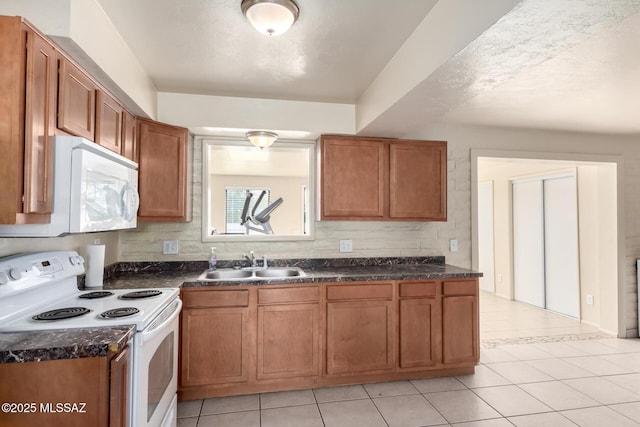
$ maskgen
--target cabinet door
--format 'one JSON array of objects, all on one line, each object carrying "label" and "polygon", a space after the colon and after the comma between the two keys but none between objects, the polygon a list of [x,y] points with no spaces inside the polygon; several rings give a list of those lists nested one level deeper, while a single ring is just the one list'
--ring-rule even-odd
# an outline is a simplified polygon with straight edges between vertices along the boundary
[{"label": "cabinet door", "polygon": [[389,197],[390,203],[389,214],[390,218],[401,219],[446,220],[446,182],[447,176],[446,171],[447,165],[446,142],[430,141],[423,141],[419,142],[390,142],[389,163]]},{"label": "cabinet door", "polygon": [[24,200],[23,213],[30,214],[35,213],[40,214],[53,212],[53,137],[55,133],[55,124],[57,81],[57,62],[55,48],[41,36],[32,31],[27,30],[27,37],[26,78],[25,99],[25,137],[24,160]]},{"label": "cabinet door", "polygon": [[319,303],[309,303],[307,304],[299,304],[264,306],[258,307],[258,330],[257,379],[263,379],[313,376],[319,374]]},{"label": "cabinet door", "polygon": [[393,346],[392,303],[389,299],[388,300],[365,301],[331,302],[327,303],[327,335],[326,364],[327,374],[352,374],[373,373],[391,370],[393,366]]},{"label": "cabinet door", "polygon": [[128,384],[127,381],[129,373],[130,353],[127,347],[111,360],[110,390],[110,402],[109,409],[110,413],[109,420],[109,427],[127,427],[127,407],[128,395],[127,388]]},{"label": "cabinet door", "polygon": [[187,184],[189,168],[188,129],[146,120],[138,120],[139,185],[140,205],[138,214],[140,221],[190,221],[189,201]]},{"label": "cabinet door", "polygon": [[60,65],[58,111],[58,128],[73,135],[80,136],[92,141],[94,141],[95,133],[95,100],[97,87],[92,80],[77,67],[69,61],[61,58]]},{"label": "cabinet door", "polygon": [[438,310],[435,297],[427,298],[403,299],[399,301],[400,328],[399,345],[399,368],[409,368],[428,367],[436,364],[438,354],[437,350],[440,339],[439,333]]},{"label": "cabinet door", "polygon": [[443,363],[448,364],[475,362],[479,361],[479,329],[478,306],[478,280],[473,280],[459,281],[443,281],[442,313],[443,347]]},{"label": "cabinet door", "polygon": [[138,156],[136,134],[136,117],[126,111],[123,112],[122,137],[122,155],[127,158],[135,162],[138,162]]},{"label": "cabinet door", "polygon": [[249,337],[248,308],[244,307],[231,307],[227,308],[193,309],[186,309],[182,311],[181,360],[181,386],[187,386],[244,382],[248,380],[248,357],[250,349]]},{"label": "cabinet door", "polygon": [[[12,412],[0,412],[0,426],[41,427],[47,426],[85,427],[89,426],[104,427],[109,425],[109,362],[106,357],[87,357],[76,359],[50,360],[38,362],[0,364],[0,402],[31,403],[37,406],[30,411]],[[76,409],[84,409],[84,412],[65,411],[57,407],[58,403],[77,404]]]},{"label": "cabinet door", "polygon": [[321,140],[321,213],[322,219],[355,219],[360,218],[379,219],[384,216],[386,171],[385,144],[376,140],[366,140],[351,138],[323,136]]},{"label": "cabinet door", "polygon": [[122,119],[124,111],[118,102],[108,94],[98,89],[96,96],[96,123],[95,142],[104,147],[121,155],[122,149]]}]

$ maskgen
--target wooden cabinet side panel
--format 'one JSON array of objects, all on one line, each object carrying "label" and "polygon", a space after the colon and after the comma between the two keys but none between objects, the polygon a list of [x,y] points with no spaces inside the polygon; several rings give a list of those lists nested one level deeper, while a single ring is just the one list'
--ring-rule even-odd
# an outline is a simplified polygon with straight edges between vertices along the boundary
[{"label": "wooden cabinet side panel", "polygon": [[122,154],[122,125],[123,109],[116,100],[101,90],[96,90],[96,111],[95,134],[95,142],[104,147],[118,154]]},{"label": "wooden cabinet side panel", "polygon": [[23,212],[27,214],[50,214],[53,209],[53,137],[55,133],[55,124],[57,81],[57,58],[55,48],[41,36],[32,31],[27,31],[27,50],[25,104],[25,114],[24,203]]},{"label": "wooden cabinet side panel", "polygon": [[127,158],[137,163],[138,161],[137,138],[137,134],[136,117],[124,110],[123,116],[122,135],[122,155]]},{"label": "wooden cabinet side panel", "polygon": [[181,386],[191,386],[248,381],[248,360],[250,346],[248,340],[248,308],[218,308],[214,309],[187,309],[182,312]]},{"label": "wooden cabinet side panel", "polygon": [[130,352],[128,346],[109,362],[111,366],[110,372],[111,372],[110,384],[109,427],[127,427],[128,391],[128,381],[130,358]]},{"label": "wooden cabinet side panel", "polygon": [[395,142],[390,144],[389,198],[390,202],[389,214],[391,218],[408,218],[435,220],[446,220],[446,201],[447,175],[446,142],[436,142],[424,141],[419,143],[409,143]]},{"label": "wooden cabinet side panel", "polygon": [[[0,402],[34,402],[37,406],[37,411],[33,413],[18,412],[14,413],[0,412],[0,425],[5,426],[36,427],[50,426],[69,427],[108,426],[109,384],[109,364],[105,357],[97,358],[70,359],[27,363],[16,363],[0,364]],[[47,406],[48,402],[54,405],[59,402],[78,403],[86,403],[84,413],[72,412],[55,412],[55,406]]]},{"label": "wooden cabinet side panel", "polygon": [[184,128],[180,128],[146,120],[138,120],[139,188],[140,200],[139,219],[143,221],[165,220],[184,221],[188,220],[187,214],[188,131]]},{"label": "wooden cabinet side panel", "polygon": [[366,372],[389,370],[393,368],[393,338],[392,301],[381,300],[375,301],[327,302],[326,363],[327,374],[358,374]]},{"label": "wooden cabinet side panel", "polygon": [[385,196],[386,164],[385,145],[378,141],[356,140],[358,139],[323,137],[321,141],[321,212],[323,219],[338,218],[342,219],[349,218],[354,219],[358,217],[380,218],[384,216]]},{"label": "wooden cabinet side panel", "polygon": [[0,65],[0,150],[3,160],[3,166],[0,170],[0,223],[5,224],[13,224],[17,222],[16,216],[22,212],[24,148],[24,109],[26,50],[26,34],[22,29],[21,17],[15,17],[1,16],[0,21]]},{"label": "wooden cabinet side panel", "polygon": [[258,328],[257,379],[300,377],[319,375],[319,303],[300,304],[265,306],[258,307]]},{"label": "wooden cabinet side panel", "polygon": [[80,136],[92,141],[94,141],[95,135],[95,100],[97,87],[89,77],[81,70],[69,61],[63,58],[60,61],[59,88],[58,111],[58,128],[70,134]]},{"label": "wooden cabinet side panel", "polygon": [[471,362],[476,362],[479,358],[478,315],[477,297],[473,296],[445,296],[442,303],[443,341],[443,362],[447,364]]}]

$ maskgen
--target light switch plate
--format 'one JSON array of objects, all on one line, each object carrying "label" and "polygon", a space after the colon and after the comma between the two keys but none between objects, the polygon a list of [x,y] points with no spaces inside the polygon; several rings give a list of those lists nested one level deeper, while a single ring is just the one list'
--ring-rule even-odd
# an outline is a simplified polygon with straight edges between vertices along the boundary
[{"label": "light switch plate", "polygon": [[457,252],[458,250],[458,243],[457,239],[450,239],[450,252]]},{"label": "light switch plate", "polygon": [[168,255],[176,255],[179,253],[178,246],[178,240],[167,240],[163,241],[163,254]]},{"label": "light switch plate", "polygon": [[341,253],[353,252],[352,251],[353,249],[352,244],[352,240],[340,240],[340,243],[339,248]]}]

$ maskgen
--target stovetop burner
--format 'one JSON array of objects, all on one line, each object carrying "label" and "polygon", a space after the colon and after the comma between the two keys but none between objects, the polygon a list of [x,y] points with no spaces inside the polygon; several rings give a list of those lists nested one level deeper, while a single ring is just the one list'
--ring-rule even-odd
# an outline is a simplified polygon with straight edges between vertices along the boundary
[{"label": "stovetop burner", "polygon": [[99,318],[108,319],[117,318],[130,316],[139,313],[140,310],[134,307],[123,307],[119,308],[108,310],[100,314]]},{"label": "stovetop burner", "polygon": [[79,296],[79,298],[84,299],[96,299],[103,298],[114,295],[114,293],[109,291],[95,291],[93,292],[85,293]]},{"label": "stovetop burner", "polygon": [[157,296],[162,294],[162,291],[158,290],[154,290],[153,289],[149,290],[143,290],[139,291],[131,292],[124,294],[119,297],[121,299],[139,299],[152,297]]},{"label": "stovetop burner", "polygon": [[84,307],[70,307],[64,308],[56,309],[41,313],[36,315],[32,317],[33,320],[44,321],[51,321],[67,319],[80,316],[86,314],[90,312],[90,310]]}]

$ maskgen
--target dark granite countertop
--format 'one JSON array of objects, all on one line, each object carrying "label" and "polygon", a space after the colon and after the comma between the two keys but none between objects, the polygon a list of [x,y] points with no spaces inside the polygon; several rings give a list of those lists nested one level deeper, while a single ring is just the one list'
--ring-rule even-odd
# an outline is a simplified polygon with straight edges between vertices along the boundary
[{"label": "dark granite countertop", "polygon": [[[104,289],[127,289],[142,288],[224,286],[294,284],[336,282],[441,279],[446,278],[468,278],[481,277],[482,273],[471,270],[445,264],[443,256],[430,257],[380,258],[297,259],[269,260],[269,267],[295,267],[303,270],[305,276],[281,278],[203,281],[197,279],[207,269],[207,263],[202,261],[188,262],[124,263],[112,267],[112,270],[107,272]],[[241,267],[240,261],[218,261],[220,269]]]},{"label": "dark granite countertop", "polygon": [[470,270],[448,265],[441,265],[428,264],[424,265],[361,266],[324,267],[316,268],[303,268],[304,276],[263,279],[237,279],[208,281],[196,280],[188,280],[183,283],[182,287],[194,287],[244,285],[264,285],[345,282],[368,281],[415,280],[454,278],[467,278],[480,277],[481,273]]},{"label": "dark granite countertop", "polygon": [[36,331],[10,332],[0,332],[0,363],[12,363],[35,362],[49,360],[67,359],[93,357],[102,357],[120,352],[127,344],[135,331],[135,326],[123,326],[87,328]]}]

